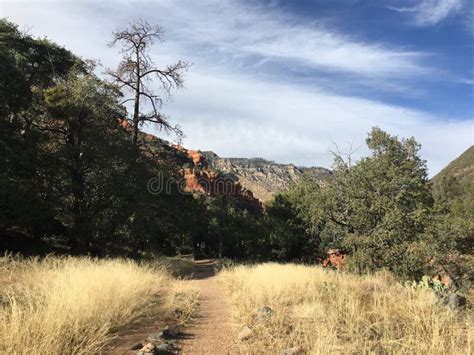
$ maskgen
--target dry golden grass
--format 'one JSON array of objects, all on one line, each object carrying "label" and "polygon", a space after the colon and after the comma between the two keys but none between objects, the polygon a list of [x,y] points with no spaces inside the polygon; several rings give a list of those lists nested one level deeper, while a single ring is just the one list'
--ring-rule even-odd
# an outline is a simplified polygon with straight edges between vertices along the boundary
[{"label": "dry golden grass", "polygon": [[[7,256],[0,259],[0,353],[60,354],[73,353],[97,353],[113,339],[114,333],[139,318],[147,308],[147,304],[156,300],[156,294],[165,287],[169,290],[165,294],[173,299],[179,293],[183,303],[178,308],[191,312],[195,292],[191,290],[173,291],[174,282],[165,271],[155,267],[142,266],[127,260],[95,260],[87,258],[54,258],[21,260]],[[164,299],[163,304],[163,312],[168,312],[171,305]]]},{"label": "dry golden grass", "polygon": [[[253,331],[253,337],[240,343],[242,353],[280,353],[283,349],[298,346],[306,353],[318,354],[337,353],[400,353],[433,354],[468,354],[473,352],[473,328],[467,312],[454,312],[447,308],[434,304],[434,294],[428,290],[417,290],[400,285],[387,273],[363,277],[326,270],[321,268],[290,264],[284,265],[270,263],[253,266],[241,266],[222,271],[218,278],[230,295],[235,321],[241,326],[247,324]],[[270,317],[256,317],[256,309],[266,304],[274,310]]]},{"label": "dry golden grass", "polygon": [[194,315],[198,307],[198,300],[200,292],[199,288],[192,282],[188,282],[184,283],[180,282],[173,282],[169,287],[166,299],[162,307],[167,310],[167,314],[171,314],[178,317],[178,323],[183,324],[183,325],[188,323]]}]

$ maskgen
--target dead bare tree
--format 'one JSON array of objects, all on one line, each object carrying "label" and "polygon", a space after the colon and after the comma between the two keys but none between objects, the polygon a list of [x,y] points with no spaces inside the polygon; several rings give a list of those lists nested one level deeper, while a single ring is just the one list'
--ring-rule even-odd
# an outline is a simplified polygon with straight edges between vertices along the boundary
[{"label": "dead bare tree", "polygon": [[[179,126],[174,126],[169,123],[168,118],[159,112],[163,102],[163,98],[152,90],[153,78],[158,79],[165,96],[171,97],[172,91],[183,87],[183,74],[187,71],[189,64],[181,60],[162,69],[156,67],[149,54],[150,49],[156,40],[162,43],[164,31],[159,25],[152,26],[146,21],[140,19],[130,24],[128,28],[120,32],[113,32],[114,39],[109,46],[115,46],[118,42],[122,46],[121,51],[123,58],[116,70],[107,70],[107,72],[119,86],[122,89],[131,94],[122,104],[133,101],[133,115],[130,120],[133,128],[133,143],[137,143],[139,128],[146,123],[153,123],[160,129],[170,132],[174,132],[179,138],[183,135]],[[148,114],[141,111],[145,108],[149,109]]]},{"label": "dead bare tree", "polygon": [[348,147],[343,153],[340,149],[338,144],[332,140],[331,141],[335,149],[333,150],[329,150],[329,151],[333,157],[334,163],[339,166],[348,169],[352,168],[354,161],[354,157],[356,152],[360,149],[360,145],[354,148],[354,141],[348,142]]}]

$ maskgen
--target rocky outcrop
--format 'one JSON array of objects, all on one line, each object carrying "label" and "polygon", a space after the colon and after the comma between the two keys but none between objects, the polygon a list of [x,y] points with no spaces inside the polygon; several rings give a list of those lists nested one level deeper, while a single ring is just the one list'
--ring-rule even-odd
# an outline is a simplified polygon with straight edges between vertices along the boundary
[{"label": "rocky outcrop", "polygon": [[347,260],[347,256],[342,250],[338,249],[329,249],[327,252],[327,258],[322,261],[322,265],[325,267],[333,267],[339,269],[340,269],[345,266]]},{"label": "rocky outcrop", "polygon": [[[321,181],[331,174],[329,170],[322,168],[309,168],[297,167],[292,164],[280,164],[260,158],[247,159],[243,158],[221,158],[213,152],[203,152],[196,150],[189,150],[180,145],[172,144],[151,134],[140,132],[138,139],[141,147],[145,154],[151,157],[159,164],[165,164],[177,167],[182,178],[185,191],[190,192],[203,193],[211,196],[220,195],[232,196],[236,198],[242,207],[259,214],[263,211],[262,203],[271,199],[273,195],[285,189],[291,184],[300,180],[304,174],[308,174]],[[120,120],[119,124],[131,134],[132,128],[129,120]]]},{"label": "rocky outcrop", "polygon": [[192,160],[195,165],[198,165],[207,167],[207,162],[201,152],[200,152],[196,150],[187,150],[187,153],[188,155]]},{"label": "rocky outcrop", "polygon": [[444,293],[436,292],[435,295],[435,303],[441,305],[446,306],[454,310],[457,310],[463,308],[467,303],[467,299],[463,296],[460,295],[456,293]]},{"label": "rocky outcrop", "polygon": [[[253,195],[252,191],[245,188],[237,181],[218,169],[211,167],[206,158],[199,150],[189,150],[180,145],[171,145],[164,141],[156,137],[142,133],[139,138],[141,142],[145,142],[143,149],[147,155],[152,156],[158,163],[172,162],[179,167],[179,174],[181,178],[178,182],[182,191],[192,193],[200,193],[212,196],[222,195],[234,197],[241,207],[255,214],[261,214],[263,211],[262,203]],[[155,139],[147,138],[149,136]]]},{"label": "rocky outcrop", "polygon": [[283,190],[295,182],[300,181],[304,174],[308,174],[318,180],[322,181],[332,173],[328,169],[316,167],[307,168],[303,167],[298,167],[292,164],[280,164],[260,158],[244,159],[246,158],[222,158],[213,152],[209,151],[202,153],[211,168],[217,169],[226,174],[231,179],[241,184],[242,187],[253,192],[256,198],[263,202],[269,201],[275,194]]},{"label": "rocky outcrop", "polygon": [[182,173],[185,183],[185,190],[189,192],[197,192],[206,194],[212,196],[221,195],[234,197],[239,202],[240,206],[256,214],[260,214],[263,210],[262,203],[253,195],[252,191],[243,188],[241,184],[227,175],[218,170],[208,167],[208,163],[204,156],[199,151],[193,150],[187,150],[181,147],[180,150],[185,152],[189,156],[193,163],[192,167],[182,169]]}]

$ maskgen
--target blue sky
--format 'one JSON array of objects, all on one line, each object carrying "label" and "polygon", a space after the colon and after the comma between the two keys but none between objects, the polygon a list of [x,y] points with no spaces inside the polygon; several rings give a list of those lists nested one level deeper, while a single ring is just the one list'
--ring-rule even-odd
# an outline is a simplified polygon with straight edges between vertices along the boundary
[{"label": "blue sky", "polygon": [[364,140],[371,127],[377,125],[391,133],[404,137],[414,136],[423,146],[421,153],[432,175],[474,143],[474,2],[467,0],[306,0],[294,1],[272,0],[199,0],[113,1],[42,1],[2,0],[0,4],[0,16],[7,17],[36,36],[46,36],[85,58],[99,59],[103,66],[98,73],[116,65],[119,59],[117,49],[106,47],[112,31],[123,28],[129,21],[140,17],[161,25],[166,31],[166,43],[153,47],[152,56],[159,66],[183,59],[193,63],[186,77],[185,89],[178,92],[162,108],[174,123],[180,124],[185,133],[184,146],[214,151],[221,156],[262,157],[279,162],[330,167],[333,141],[344,150],[350,144],[361,147],[356,154],[365,155]]}]

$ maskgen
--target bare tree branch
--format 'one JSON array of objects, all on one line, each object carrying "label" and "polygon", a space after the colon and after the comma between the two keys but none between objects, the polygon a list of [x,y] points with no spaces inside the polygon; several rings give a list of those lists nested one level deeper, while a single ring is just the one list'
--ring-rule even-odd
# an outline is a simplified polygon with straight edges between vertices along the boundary
[{"label": "bare tree branch", "polygon": [[[184,74],[191,64],[181,60],[162,69],[156,67],[149,54],[149,50],[156,40],[163,42],[164,31],[159,25],[152,26],[147,21],[140,19],[130,24],[128,28],[122,31],[113,33],[114,37],[109,46],[121,45],[122,60],[115,71],[110,70],[106,72],[121,89],[125,89],[133,96],[126,99],[123,103],[134,101],[134,109],[131,121],[133,126],[133,142],[137,143],[139,127],[148,122],[154,124],[165,131],[174,133],[179,137],[183,136],[180,127],[170,125],[167,118],[159,112],[163,102],[162,97],[152,91],[147,84],[153,83],[152,78],[158,79],[161,88],[167,97],[171,97],[172,91],[183,87],[184,81]],[[151,107],[151,112],[145,115],[142,111],[147,104]],[[142,102],[142,95],[146,101]]]}]

